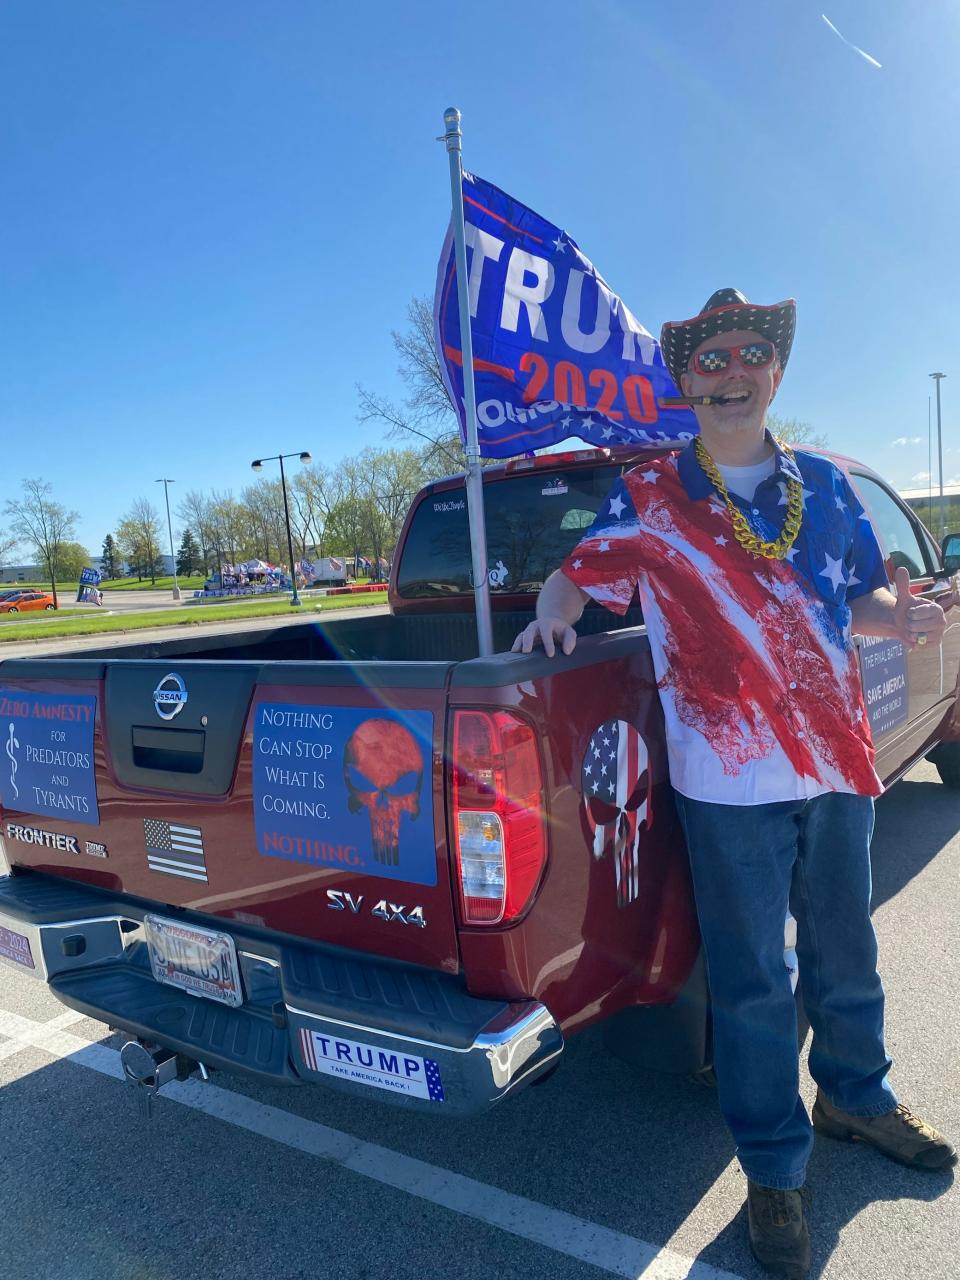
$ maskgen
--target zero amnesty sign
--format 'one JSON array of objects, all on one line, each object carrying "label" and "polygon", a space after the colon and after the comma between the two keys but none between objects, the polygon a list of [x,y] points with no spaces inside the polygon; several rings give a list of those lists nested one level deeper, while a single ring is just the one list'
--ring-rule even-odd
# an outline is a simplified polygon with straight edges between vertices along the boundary
[{"label": "zero amnesty sign", "polygon": [[5,809],[65,819],[73,823],[97,825],[99,820],[93,758],[93,743],[96,712],[95,696],[39,693],[0,687],[0,803]]}]

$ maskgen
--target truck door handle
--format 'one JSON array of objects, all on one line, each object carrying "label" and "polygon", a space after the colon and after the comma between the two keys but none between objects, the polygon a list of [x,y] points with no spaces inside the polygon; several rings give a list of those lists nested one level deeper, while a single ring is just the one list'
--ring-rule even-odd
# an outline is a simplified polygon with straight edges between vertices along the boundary
[{"label": "truck door handle", "polygon": [[165,729],[134,725],[131,728],[133,761],[136,767],[169,772],[196,774],[202,772],[204,760],[205,733],[201,731]]}]

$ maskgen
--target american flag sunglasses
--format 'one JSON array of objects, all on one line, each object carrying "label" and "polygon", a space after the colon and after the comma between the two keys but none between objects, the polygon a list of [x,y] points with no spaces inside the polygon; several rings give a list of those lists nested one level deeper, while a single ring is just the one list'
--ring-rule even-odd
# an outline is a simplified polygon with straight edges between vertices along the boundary
[{"label": "american flag sunglasses", "polygon": [[728,369],[734,357],[737,357],[742,365],[749,368],[761,368],[771,364],[777,351],[773,342],[762,340],[733,347],[715,348],[699,352],[693,358],[693,368],[699,374],[709,376],[721,373]]}]

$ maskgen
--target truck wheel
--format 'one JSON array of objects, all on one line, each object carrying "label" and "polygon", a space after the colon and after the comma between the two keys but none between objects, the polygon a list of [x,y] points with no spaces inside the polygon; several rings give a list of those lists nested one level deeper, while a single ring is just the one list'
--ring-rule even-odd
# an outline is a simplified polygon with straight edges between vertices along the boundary
[{"label": "truck wheel", "polygon": [[928,758],[935,766],[944,785],[953,788],[960,788],[960,742],[948,742],[940,744],[929,753]]}]

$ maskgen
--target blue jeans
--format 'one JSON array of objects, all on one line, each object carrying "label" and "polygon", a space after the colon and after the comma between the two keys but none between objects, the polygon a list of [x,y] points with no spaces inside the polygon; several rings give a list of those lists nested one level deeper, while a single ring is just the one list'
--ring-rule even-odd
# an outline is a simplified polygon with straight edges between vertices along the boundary
[{"label": "blue jeans", "polygon": [[813,1139],[811,1124],[800,1097],[796,1008],[784,959],[784,926],[788,905],[798,923],[797,952],[804,1003],[814,1033],[808,1068],[822,1091],[835,1106],[852,1115],[880,1115],[893,1110],[898,1102],[886,1079],[891,1064],[883,1043],[883,989],[877,971],[877,946],[869,912],[871,892],[869,846],[873,828],[873,801],[869,797],[829,793],[811,799],[749,806],[724,805],[675,796],[689,851],[712,1004],[715,1065],[721,1110],[735,1140],[740,1162],[749,1179],[772,1188],[791,1189],[802,1186]]}]

